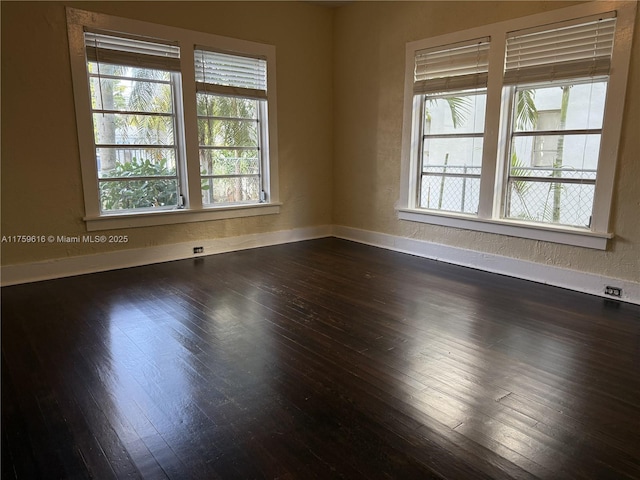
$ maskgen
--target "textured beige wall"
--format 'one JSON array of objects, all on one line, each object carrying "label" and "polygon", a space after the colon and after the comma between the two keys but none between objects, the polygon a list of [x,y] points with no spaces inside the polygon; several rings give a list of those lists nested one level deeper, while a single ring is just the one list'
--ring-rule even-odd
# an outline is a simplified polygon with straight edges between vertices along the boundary
[{"label": "textured beige wall", "polygon": [[629,280],[640,281],[640,101],[640,25],[637,17],[621,146],[611,227],[616,234],[607,252],[397,220],[394,206],[399,198],[404,65],[404,51],[406,42],[567,6],[571,3],[550,2],[356,2],[337,10],[334,20],[334,204],[333,220],[335,224],[423,240],[473,250],[506,256]]},{"label": "textured beige wall", "polygon": [[[280,215],[110,231],[127,235],[132,239],[125,245],[60,244],[31,246],[2,244],[2,265],[8,265],[103,252],[112,249],[136,248],[333,223],[569,268],[629,280],[640,280],[640,53],[640,25],[637,20],[617,176],[612,226],[617,235],[606,252],[396,220],[395,205],[399,197],[404,61],[404,46],[409,41],[557,8],[577,2],[376,2],[358,1],[335,9],[299,2],[66,2],[74,7],[273,44],[277,47],[280,172],[280,196],[284,203]],[[2,2],[2,235],[35,234],[78,235],[86,232],[82,221],[83,203],[63,2]]]},{"label": "textured beige wall", "polygon": [[[280,230],[331,223],[332,179],[332,9],[296,2],[159,2],[65,2],[77,8],[276,45],[277,71],[280,198],[284,204],[279,215],[110,231],[109,234],[127,234],[130,240],[128,244],[60,244],[30,245],[2,244],[2,265],[8,265],[104,252],[109,250],[135,248]],[[83,220],[84,209],[69,59],[64,2],[2,2],[2,224],[2,235],[80,235],[86,232]]]}]

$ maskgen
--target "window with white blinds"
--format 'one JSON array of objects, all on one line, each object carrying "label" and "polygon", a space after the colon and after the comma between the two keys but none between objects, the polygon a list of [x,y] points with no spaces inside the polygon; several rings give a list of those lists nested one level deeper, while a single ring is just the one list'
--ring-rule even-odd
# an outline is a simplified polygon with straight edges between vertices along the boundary
[{"label": "window with white blinds", "polygon": [[478,207],[479,193],[488,71],[489,37],[420,50],[415,53],[413,93],[421,105],[416,109],[421,112],[420,136],[417,140],[421,146],[418,161],[419,178],[416,195],[418,207],[433,210],[475,214]]},{"label": "window with white blinds", "polygon": [[609,74],[612,53],[613,49],[616,19],[614,12],[594,19],[581,19],[576,21],[520,31],[511,32],[507,37],[504,83],[509,84],[558,80],[569,78],[605,76]]},{"label": "window with white blinds", "polygon": [[398,210],[400,219],[601,249],[605,249],[612,234],[609,230],[618,149],[637,6],[635,1],[591,2],[407,43],[406,49],[401,198]]},{"label": "window with white blinds", "polygon": [[415,56],[414,77],[414,93],[418,94],[486,87],[488,74],[489,37],[476,40],[418,51]]},{"label": "window with white blinds", "polygon": [[279,214],[275,80],[267,71],[275,71],[275,46],[75,9],[67,7],[67,25],[86,213],[85,220],[88,230],[136,227],[274,214]]},{"label": "window with white blinds", "polygon": [[515,108],[511,117],[509,158],[510,162],[505,182],[502,213],[506,218],[589,229],[592,219],[596,181],[598,177],[598,153],[600,149],[607,86],[614,41],[616,19],[613,13],[592,18],[583,18],[536,28],[511,32],[507,37],[504,85],[516,85],[510,89]]},{"label": "window with white blinds", "polygon": [[239,95],[254,98],[267,98],[267,63],[265,59],[221,53],[199,49],[194,51],[196,83],[198,91],[215,93]]},{"label": "window with white blinds", "polygon": [[268,125],[267,116],[267,61],[262,58],[234,55],[197,48],[194,52],[195,68],[201,188],[203,204],[209,206],[232,204],[261,203],[268,199],[268,190],[264,185],[269,153],[265,149]]},{"label": "window with white blinds", "polygon": [[85,32],[84,37],[90,87],[91,107],[101,214],[111,214],[120,212],[164,210],[178,208],[182,203],[182,180],[180,176],[181,153],[176,132],[182,131],[182,119],[176,115],[177,78],[180,67],[180,49],[175,45],[123,36]]}]

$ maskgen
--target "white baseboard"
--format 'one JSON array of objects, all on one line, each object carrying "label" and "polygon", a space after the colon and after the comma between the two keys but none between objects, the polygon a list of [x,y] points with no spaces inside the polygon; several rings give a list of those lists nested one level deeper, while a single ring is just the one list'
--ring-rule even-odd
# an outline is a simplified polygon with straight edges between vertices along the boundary
[{"label": "white baseboard", "polygon": [[[182,243],[133,249],[90,255],[70,257],[40,262],[2,266],[1,271],[1,285],[5,286],[118,269],[190,258],[260,247],[300,241],[330,236],[332,226],[326,225],[291,230],[270,232],[209,240],[196,240]],[[192,254],[195,246],[204,246],[204,254]]]},{"label": "white baseboard", "polygon": [[[576,271],[548,265],[413,239],[336,225],[320,226],[208,240],[202,240],[83,256],[70,257],[41,262],[2,266],[1,271],[1,285],[5,286],[151,264],[241,250],[332,236],[449,263],[528,280],[604,297],[604,286],[609,285],[621,288],[623,293],[619,300],[640,305],[640,283]],[[204,253],[193,255],[194,246],[204,246]]]},{"label": "white baseboard", "polygon": [[[567,269],[513,258],[458,248],[430,242],[341,226],[334,225],[332,230],[333,236],[396,251],[445,262],[541,283],[635,304],[640,304],[640,283]],[[608,285],[622,288],[622,298],[604,296],[604,288]]]}]

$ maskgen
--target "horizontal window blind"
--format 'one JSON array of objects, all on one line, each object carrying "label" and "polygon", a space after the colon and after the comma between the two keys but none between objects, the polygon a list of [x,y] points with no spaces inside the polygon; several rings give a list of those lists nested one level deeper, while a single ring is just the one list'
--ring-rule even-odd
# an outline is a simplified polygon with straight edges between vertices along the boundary
[{"label": "horizontal window blind", "polygon": [[483,88],[487,86],[488,70],[489,37],[466,42],[417,51],[415,57],[414,80],[414,94],[420,94],[477,88]]},{"label": "horizontal window blind", "polygon": [[129,66],[134,67],[175,71],[180,71],[180,49],[176,45],[159,42],[154,42],[127,37],[121,37],[89,32],[84,32],[87,60],[95,62]]},{"label": "horizontal window blind", "polygon": [[261,58],[233,55],[199,49],[195,49],[195,67],[196,85],[198,91],[263,99],[267,97],[267,61]]},{"label": "horizontal window blind", "polygon": [[532,30],[511,32],[507,38],[504,84],[510,84],[558,80],[583,77],[607,76],[609,72],[614,40],[616,20],[614,14],[594,19],[582,19],[569,24],[550,25]]}]

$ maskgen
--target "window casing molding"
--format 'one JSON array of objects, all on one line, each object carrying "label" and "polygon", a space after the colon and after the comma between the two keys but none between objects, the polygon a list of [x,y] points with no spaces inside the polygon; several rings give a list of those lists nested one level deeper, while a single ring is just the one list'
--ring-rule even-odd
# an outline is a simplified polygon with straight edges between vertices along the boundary
[{"label": "window casing molding", "polygon": [[[619,142],[622,126],[624,103],[636,7],[635,2],[595,2],[516,19],[408,43],[406,47],[405,95],[402,140],[402,171],[398,209],[398,219],[479,231],[606,250],[608,240],[614,236],[609,227]],[[503,190],[506,160],[509,150],[510,135],[509,122],[510,99],[509,90],[503,83],[507,33],[514,31],[612,12],[616,11],[617,23],[605,108],[592,216],[590,228],[579,228],[509,219],[503,218]],[[419,208],[417,201],[421,129],[420,96],[414,94],[414,60],[417,52],[435,47],[451,45],[484,37],[490,38],[489,67],[480,195],[477,215],[455,213]]]},{"label": "window casing molding", "polygon": [[[85,207],[85,222],[89,231],[95,230],[193,222],[279,213],[280,205],[278,191],[277,104],[275,47],[270,45],[91,12],[67,7],[67,23],[70,55]],[[129,211],[101,213],[96,158],[84,36],[85,31],[129,35],[167,41],[180,47],[180,69],[181,97],[176,103],[176,115],[181,117],[184,127],[176,131],[178,143],[183,150],[184,160],[178,164],[186,200],[184,208],[147,211]],[[263,184],[267,193],[266,198],[259,203],[206,206],[202,204],[196,97],[197,92],[194,56],[195,49],[204,46],[213,51],[235,55],[261,58],[266,60],[268,96],[265,100],[265,119],[268,111],[268,126],[262,134],[264,138],[262,147],[267,150],[266,158],[268,162],[263,171]]]}]

